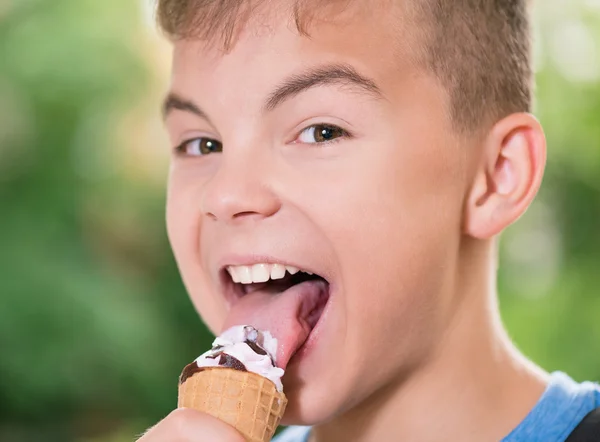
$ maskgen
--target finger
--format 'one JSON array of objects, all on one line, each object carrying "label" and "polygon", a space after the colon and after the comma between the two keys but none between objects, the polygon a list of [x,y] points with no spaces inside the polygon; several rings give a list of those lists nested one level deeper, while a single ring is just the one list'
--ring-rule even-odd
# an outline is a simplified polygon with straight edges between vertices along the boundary
[{"label": "finger", "polygon": [[234,428],[212,416],[189,408],[180,408],[170,413],[166,418],[156,425],[148,430],[137,442],[206,442],[210,441],[231,442],[245,442],[244,437]]}]

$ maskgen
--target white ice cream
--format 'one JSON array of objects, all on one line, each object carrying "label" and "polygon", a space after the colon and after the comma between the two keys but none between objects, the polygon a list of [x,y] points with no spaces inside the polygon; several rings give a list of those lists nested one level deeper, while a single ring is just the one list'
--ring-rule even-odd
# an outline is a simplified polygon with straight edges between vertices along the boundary
[{"label": "white ice cream", "polygon": [[[219,357],[215,357],[215,353],[224,353],[239,360],[245,367],[247,371],[256,373],[272,381],[280,393],[283,389],[281,378],[285,371],[275,365],[275,357],[277,350],[277,339],[272,336],[268,331],[259,331],[250,326],[234,326],[223,333],[214,340],[212,349],[198,357],[195,361],[198,367],[215,367],[219,366]],[[249,340],[268,354],[262,355],[254,351],[248,343]]]}]

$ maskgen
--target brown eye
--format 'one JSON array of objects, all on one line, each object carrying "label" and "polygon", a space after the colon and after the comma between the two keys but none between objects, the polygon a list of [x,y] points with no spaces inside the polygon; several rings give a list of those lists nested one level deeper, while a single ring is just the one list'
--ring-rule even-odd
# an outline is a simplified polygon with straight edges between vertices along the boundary
[{"label": "brown eye", "polygon": [[222,144],[215,140],[207,138],[196,138],[184,142],[176,148],[177,153],[184,155],[191,156],[197,156],[206,155],[211,153],[215,153],[222,152]]},{"label": "brown eye", "polygon": [[300,142],[308,144],[326,143],[342,137],[348,136],[348,134],[345,130],[333,125],[319,124],[308,127],[301,132],[298,138]]}]

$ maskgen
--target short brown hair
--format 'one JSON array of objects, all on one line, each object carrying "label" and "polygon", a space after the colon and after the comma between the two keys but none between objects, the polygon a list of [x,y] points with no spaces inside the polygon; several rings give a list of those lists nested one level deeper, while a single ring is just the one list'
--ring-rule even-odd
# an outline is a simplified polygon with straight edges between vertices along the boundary
[{"label": "short brown hair", "polygon": [[[530,111],[532,98],[532,82],[530,28],[527,6],[527,0],[411,0],[424,29],[423,63],[438,79],[449,93],[452,119],[459,131],[477,130],[483,122],[492,122],[512,113]],[[257,2],[246,0],[158,0],[157,17],[159,25],[172,39],[192,37],[207,40],[220,39],[226,48],[230,46],[238,29],[245,23]],[[291,13],[299,31],[306,35],[308,0],[294,0]]]}]

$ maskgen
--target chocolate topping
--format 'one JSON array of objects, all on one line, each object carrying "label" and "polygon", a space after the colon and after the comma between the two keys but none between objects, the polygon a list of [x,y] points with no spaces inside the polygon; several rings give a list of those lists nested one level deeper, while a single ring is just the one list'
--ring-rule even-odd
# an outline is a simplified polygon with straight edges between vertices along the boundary
[{"label": "chocolate topping", "polygon": [[259,338],[259,334],[258,330],[251,326],[245,326],[244,329],[244,333],[247,341],[248,340],[249,340],[256,343]]},{"label": "chocolate topping", "polygon": [[197,363],[195,361],[185,366],[180,376],[179,381],[179,385],[183,384],[186,380],[195,374],[203,370],[205,368],[198,367]]},{"label": "chocolate topping", "polygon": [[[220,352],[210,356],[210,358],[214,359],[219,357],[218,365],[219,367],[230,368],[240,371],[246,372],[247,370],[244,364],[236,358],[223,352]],[[208,368],[214,368],[212,367],[199,367],[195,361],[185,366],[180,376],[179,381],[180,386],[188,379],[195,374],[204,370]]]},{"label": "chocolate topping", "polygon": [[230,368],[241,371],[247,371],[247,370],[244,364],[236,358],[225,353],[222,353],[219,360],[219,366]]},{"label": "chocolate topping", "polygon": [[255,342],[250,340],[246,340],[245,343],[256,353],[260,355],[267,355],[267,352]]},{"label": "chocolate topping", "polygon": [[[260,355],[268,355],[268,353],[263,347],[263,336],[254,327],[248,326],[244,327],[245,336],[246,338],[244,342],[256,353]],[[269,356],[274,366],[275,364],[273,358],[270,354]]]}]

